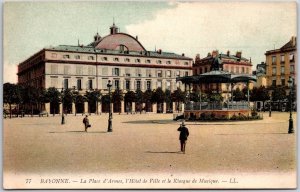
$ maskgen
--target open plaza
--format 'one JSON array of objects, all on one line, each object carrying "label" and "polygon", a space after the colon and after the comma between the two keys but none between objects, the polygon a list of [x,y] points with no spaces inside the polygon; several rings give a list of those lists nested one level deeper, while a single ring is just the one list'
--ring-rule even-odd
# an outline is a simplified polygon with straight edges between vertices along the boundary
[{"label": "open plaza", "polygon": [[[293,113],[295,134],[288,134],[288,125],[289,113],[283,112],[273,112],[270,118],[267,113],[263,113],[264,120],[225,122],[185,122],[190,131],[185,154],[180,152],[179,133],[177,129],[181,122],[172,120],[173,114],[114,114],[112,121],[113,132],[107,132],[107,126],[108,114],[88,116],[92,127],[85,133],[82,121],[83,115],[66,115],[65,124],[61,126],[61,116],[13,118],[3,120],[3,158],[4,186],[9,188],[10,178],[18,179],[19,175],[24,175],[24,179],[28,179],[28,175],[71,175],[75,177],[88,174],[95,175],[117,175],[121,174],[138,175],[153,175],[166,174],[170,176],[185,174],[189,175],[214,174],[220,176],[224,175],[263,174],[266,181],[260,181],[271,187],[280,187],[280,181],[289,182],[282,185],[291,187],[296,185],[296,138],[297,130],[296,113]],[[277,183],[268,184],[271,175],[281,175]],[[46,181],[44,177],[38,180],[38,184]],[[22,187],[26,188],[27,184],[23,183]],[[261,183],[254,186],[265,186]],[[197,185],[193,187],[209,187]],[[260,180],[259,176],[253,179]],[[248,186],[244,183],[241,187]],[[243,183],[240,177],[240,184]],[[69,186],[59,185],[65,187]]]}]

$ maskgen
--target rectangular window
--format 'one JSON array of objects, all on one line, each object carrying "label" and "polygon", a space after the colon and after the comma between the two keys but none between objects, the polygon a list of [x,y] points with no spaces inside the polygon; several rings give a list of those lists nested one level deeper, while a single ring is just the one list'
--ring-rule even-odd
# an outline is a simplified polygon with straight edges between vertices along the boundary
[{"label": "rectangular window", "polygon": [[209,72],[208,71],[207,67],[204,68],[205,73]]},{"label": "rectangular window", "polygon": [[146,63],[151,63],[151,61],[152,60],[148,59],[147,58]]},{"label": "rectangular window", "polygon": [[136,63],[140,63],[140,59],[136,59],[135,61]]},{"label": "rectangular window", "polygon": [[161,64],[163,62],[161,60],[157,60],[157,64]]},{"label": "rectangular window", "polygon": [[231,66],[231,72],[234,73],[234,68],[235,67]]},{"label": "rectangular window", "polygon": [[276,75],[276,67],[273,67],[272,70],[272,75]]},{"label": "rectangular window", "polygon": [[188,71],[185,71],[185,76],[188,76],[189,75]]},{"label": "rectangular window", "polygon": [[236,73],[239,73],[239,67],[236,67]]},{"label": "rectangular window", "polygon": [[75,55],[75,59],[78,59],[76,60],[80,59],[80,55]]},{"label": "rectangular window", "polygon": [[285,79],[283,79],[285,78],[281,79],[281,85],[284,86],[285,86]]},{"label": "rectangular window", "polygon": [[64,66],[64,74],[70,74],[70,66]]},{"label": "rectangular window", "polygon": [[63,55],[64,60],[65,59],[69,59],[70,57],[70,55]]},{"label": "rectangular window", "polygon": [[166,76],[169,77],[171,77],[171,71],[169,70],[166,71]]},{"label": "rectangular window", "polygon": [[113,75],[115,76],[119,76],[119,68],[114,68],[114,72]]},{"label": "rectangular window", "polygon": [[108,73],[108,67],[103,67],[102,70],[102,75],[106,75],[107,77]]},{"label": "rectangular window", "polygon": [[136,88],[139,90],[141,90],[141,82],[142,81],[138,80],[136,82]]},{"label": "rectangular window", "polygon": [[272,56],[272,63],[273,65],[276,64],[276,56]]},{"label": "rectangular window", "polygon": [[88,56],[88,60],[94,60],[94,56]]},{"label": "rectangular window", "polygon": [[176,77],[180,77],[180,71],[178,69],[176,72]]},{"label": "rectangular window", "polygon": [[106,57],[102,57],[101,60],[104,61],[108,61],[108,58]]},{"label": "rectangular window", "polygon": [[57,54],[56,53],[52,53],[51,56],[53,58],[57,58]]},{"label": "rectangular window", "polygon": [[115,80],[114,83],[115,89],[119,89],[119,80]]},{"label": "rectangular window", "polygon": [[199,73],[202,74],[202,69],[201,67]]},{"label": "rectangular window", "polygon": [[276,86],[276,80],[272,80],[272,86]]},{"label": "rectangular window", "polygon": [[171,64],[171,61],[166,61],[166,64]]},{"label": "rectangular window", "polygon": [[51,74],[58,74],[58,65],[54,64],[52,64],[51,67]]},{"label": "rectangular window", "polygon": [[151,90],[151,81],[147,81],[147,90]]},{"label": "rectangular window", "polygon": [[162,81],[157,81],[157,88],[161,88],[162,86]]},{"label": "rectangular window", "polygon": [[93,89],[93,82],[90,78],[90,80],[88,80],[88,89],[91,89],[89,90]]},{"label": "rectangular window", "polygon": [[283,65],[281,68],[281,74],[285,74],[285,67]]},{"label": "rectangular window", "polygon": [[290,68],[290,73],[294,73],[294,65],[291,65]]},{"label": "rectangular window", "polygon": [[245,72],[245,68],[243,66],[242,68],[242,74],[246,73]]},{"label": "rectangular window", "polygon": [[119,58],[116,57],[115,59],[114,57],[114,61],[119,62]]},{"label": "rectangular window", "polygon": [[125,76],[130,77],[131,76],[130,72],[130,68],[125,68]]},{"label": "rectangular window", "polygon": [[146,75],[147,77],[151,77],[152,76],[151,73],[151,69],[146,69]]},{"label": "rectangular window", "polygon": [[285,59],[284,55],[281,55],[280,58],[281,58],[280,61],[282,63],[284,63]]},{"label": "rectangular window", "polygon": [[80,90],[82,89],[81,83],[81,79],[77,79],[77,89]]},{"label": "rectangular window", "polygon": [[124,61],[126,62],[130,62],[130,59],[129,58],[125,58]]},{"label": "rectangular window", "polygon": [[141,71],[140,67],[139,69],[138,67],[136,70],[136,75],[137,77],[141,77],[142,76]]},{"label": "rectangular window", "polygon": [[126,90],[130,90],[130,81],[128,80],[126,80],[125,85]]},{"label": "rectangular window", "polygon": [[83,71],[82,68],[83,70],[82,66],[76,66],[76,75],[82,75],[83,73]]},{"label": "rectangular window", "polygon": [[249,68],[246,68],[246,73],[249,74]]},{"label": "rectangular window", "polygon": [[295,58],[294,59],[294,54],[292,52],[289,56],[289,58],[290,62],[294,62]]},{"label": "rectangular window", "polygon": [[159,70],[157,72],[157,77],[162,77],[162,72],[163,71]]},{"label": "rectangular window", "polygon": [[95,75],[95,68],[93,66],[89,66],[88,69],[88,75]]},{"label": "rectangular window", "polygon": [[68,79],[64,79],[64,88],[63,86],[64,90],[66,90],[68,89]]}]

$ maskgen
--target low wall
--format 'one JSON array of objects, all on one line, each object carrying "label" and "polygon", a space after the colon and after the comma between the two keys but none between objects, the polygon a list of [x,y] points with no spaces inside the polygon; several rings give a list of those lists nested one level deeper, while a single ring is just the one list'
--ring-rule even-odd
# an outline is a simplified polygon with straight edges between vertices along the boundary
[{"label": "low wall", "polygon": [[230,119],[233,115],[238,116],[251,116],[251,110],[237,109],[227,110],[228,109],[224,110],[188,110],[184,111],[184,118],[186,119],[190,119],[191,117],[194,119],[200,119],[201,115],[202,114],[207,115],[205,116],[212,115],[217,118],[226,118]]}]

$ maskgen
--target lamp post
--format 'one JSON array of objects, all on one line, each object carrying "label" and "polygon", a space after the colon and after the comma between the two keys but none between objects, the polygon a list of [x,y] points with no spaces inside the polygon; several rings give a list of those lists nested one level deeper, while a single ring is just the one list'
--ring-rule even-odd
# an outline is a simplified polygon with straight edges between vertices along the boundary
[{"label": "lamp post", "polygon": [[270,98],[269,111],[269,117],[271,117],[272,113],[272,91],[270,94]]},{"label": "lamp post", "polygon": [[111,104],[111,89],[112,85],[110,80],[108,80],[108,84],[107,85],[109,93],[109,113],[108,126],[108,130],[106,131],[111,132],[112,132],[112,119]]},{"label": "lamp post", "polygon": [[289,97],[290,107],[290,112],[289,123],[289,127],[288,132],[289,134],[294,133],[293,122],[292,116],[292,112],[293,100],[292,102],[293,93],[294,81],[292,77],[290,76],[288,81],[288,85],[290,89]]},{"label": "lamp post", "polygon": [[61,124],[65,124],[64,110],[64,102],[63,104],[64,96],[64,91],[62,87],[61,93],[62,105],[62,115]]}]

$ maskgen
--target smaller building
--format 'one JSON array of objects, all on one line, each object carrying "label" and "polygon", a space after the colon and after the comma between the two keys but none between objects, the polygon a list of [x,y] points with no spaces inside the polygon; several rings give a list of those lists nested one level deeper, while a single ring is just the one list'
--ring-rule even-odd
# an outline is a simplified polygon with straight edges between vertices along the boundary
[{"label": "smaller building", "polygon": [[266,57],[266,66],[267,68],[266,73],[267,83],[267,87],[278,86],[278,85],[283,86],[287,86],[287,84],[289,77],[290,76],[295,79],[296,73],[296,69],[297,57],[296,53],[297,49],[296,42],[296,37],[293,36],[287,43],[280,48],[278,49],[270,50],[265,53]]}]

